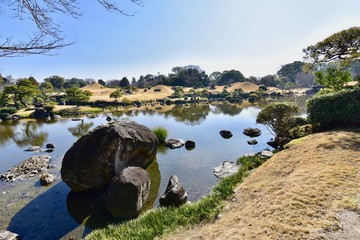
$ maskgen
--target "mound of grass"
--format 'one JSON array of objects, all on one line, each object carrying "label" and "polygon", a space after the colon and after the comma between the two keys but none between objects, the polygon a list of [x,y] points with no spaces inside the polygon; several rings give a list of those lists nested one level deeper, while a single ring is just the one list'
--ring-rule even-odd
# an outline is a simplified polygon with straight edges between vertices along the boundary
[{"label": "mound of grass", "polygon": [[168,132],[166,128],[162,127],[158,127],[154,129],[153,130],[153,131],[157,138],[160,145],[164,145],[165,143],[165,141],[168,135]]},{"label": "mound of grass", "polygon": [[211,194],[192,204],[187,204],[177,208],[172,207],[168,208],[159,208],[148,211],[134,220],[118,225],[111,225],[104,229],[95,230],[84,239],[88,240],[99,239],[120,239],[124,240],[129,239],[133,240],[137,239],[142,240],[153,239],[175,230],[177,228],[181,226],[186,227],[190,227],[196,224],[213,221],[222,209],[224,200],[228,199],[233,193],[233,191],[237,184],[242,182],[248,171],[255,168],[263,163],[266,160],[256,156],[252,157],[242,157],[237,161],[243,164],[237,173],[222,180],[215,186]]}]

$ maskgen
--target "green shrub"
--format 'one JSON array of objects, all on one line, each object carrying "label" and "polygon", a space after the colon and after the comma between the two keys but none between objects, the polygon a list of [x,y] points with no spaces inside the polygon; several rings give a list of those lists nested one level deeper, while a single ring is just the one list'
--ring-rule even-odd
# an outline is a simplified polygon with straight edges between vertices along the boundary
[{"label": "green shrub", "polygon": [[310,124],[305,124],[307,125],[297,126],[289,130],[289,132],[291,139],[295,139],[299,138],[304,137],[312,133],[313,131],[312,125]]},{"label": "green shrub", "polygon": [[358,87],[350,90],[343,90],[339,92],[335,93],[317,96],[312,98],[307,101],[307,107],[308,117],[311,123],[315,126],[322,130],[340,127],[360,127],[360,87]]},{"label": "green shrub", "polygon": [[4,113],[13,114],[17,112],[17,109],[15,108],[10,107],[8,108],[4,108],[0,109],[0,113]]},{"label": "green shrub", "polygon": [[165,143],[165,141],[168,135],[168,132],[166,128],[160,127],[156,127],[158,128],[153,129],[153,131],[157,138],[160,145],[166,144]]},{"label": "green shrub", "polygon": [[1,111],[0,115],[0,119],[3,120],[7,120],[11,119],[11,115],[8,113],[2,113]]},{"label": "green shrub", "polygon": [[54,105],[47,105],[42,108],[47,112],[53,112],[53,111],[55,107]]},{"label": "green shrub", "polygon": [[334,93],[335,91],[335,90],[328,88],[322,88],[324,89],[320,89],[320,91],[315,94],[315,96],[326,95],[324,94]]}]

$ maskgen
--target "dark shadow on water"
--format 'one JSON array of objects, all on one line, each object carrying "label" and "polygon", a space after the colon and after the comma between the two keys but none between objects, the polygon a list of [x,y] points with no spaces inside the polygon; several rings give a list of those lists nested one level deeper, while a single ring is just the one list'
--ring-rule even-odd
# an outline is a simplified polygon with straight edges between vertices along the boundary
[{"label": "dark shadow on water", "polygon": [[[79,227],[79,223],[75,221],[69,216],[65,200],[69,189],[64,182],[60,182],[44,193],[35,198],[18,212],[14,216],[11,220],[8,229],[9,230],[18,234],[25,240],[48,239],[48,240],[59,239],[75,229]],[[86,228],[82,235],[84,235],[90,232],[90,229]]]}]

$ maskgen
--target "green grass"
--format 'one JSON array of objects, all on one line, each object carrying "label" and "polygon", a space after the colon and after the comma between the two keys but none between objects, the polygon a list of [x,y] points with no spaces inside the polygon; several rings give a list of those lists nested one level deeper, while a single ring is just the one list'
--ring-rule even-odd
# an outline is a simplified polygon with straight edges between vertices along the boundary
[{"label": "green grass", "polygon": [[262,164],[266,160],[256,156],[252,157],[242,157],[237,161],[243,164],[237,173],[222,180],[215,186],[211,194],[199,200],[198,202],[184,205],[178,208],[163,208],[153,209],[141,215],[137,219],[117,225],[111,225],[104,229],[95,230],[84,239],[90,240],[97,239],[110,239],[133,240],[137,239],[142,240],[150,240],[173,231],[180,226],[189,227],[202,223],[213,221],[220,212],[223,206],[224,201],[231,196],[236,185],[242,182],[249,170],[253,169]]},{"label": "green grass", "polygon": [[73,107],[71,108],[64,109],[57,111],[55,111],[55,114],[62,115],[75,115],[88,114],[92,114],[104,112],[102,108],[90,107]]},{"label": "green grass", "polygon": [[165,141],[168,135],[168,132],[166,128],[160,127],[158,127],[152,130],[156,136],[160,145],[164,145],[165,143]]}]

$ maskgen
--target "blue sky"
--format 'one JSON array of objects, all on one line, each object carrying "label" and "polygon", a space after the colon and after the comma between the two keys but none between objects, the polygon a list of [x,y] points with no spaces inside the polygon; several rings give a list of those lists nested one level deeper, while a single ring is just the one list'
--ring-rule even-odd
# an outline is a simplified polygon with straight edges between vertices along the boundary
[{"label": "blue sky", "polygon": [[[66,16],[56,15],[56,21],[60,22],[67,41],[75,44],[57,51],[55,56],[29,56],[17,58],[0,58],[0,73],[4,76],[11,75],[16,78],[33,76],[39,81],[54,74],[69,78],[120,79],[125,76],[129,78],[149,74],[168,74],[173,66],[198,65],[209,74],[214,71],[237,69],[247,76],[262,76],[276,73],[280,66],[303,58],[302,49],[318,42],[336,32],[355,26],[360,26],[360,0],[246,0],[144,0],[144,7],[130,4],[128,0],[118,0],[125,10],[137,13],[132,18],[107,12],[94,0],[86,0],[80,5],[85,14],[78,20]],[[28,21],[20,21],[8,17],[4,11],[0,18],[2,36],[29,36],[34,29]]]}]

